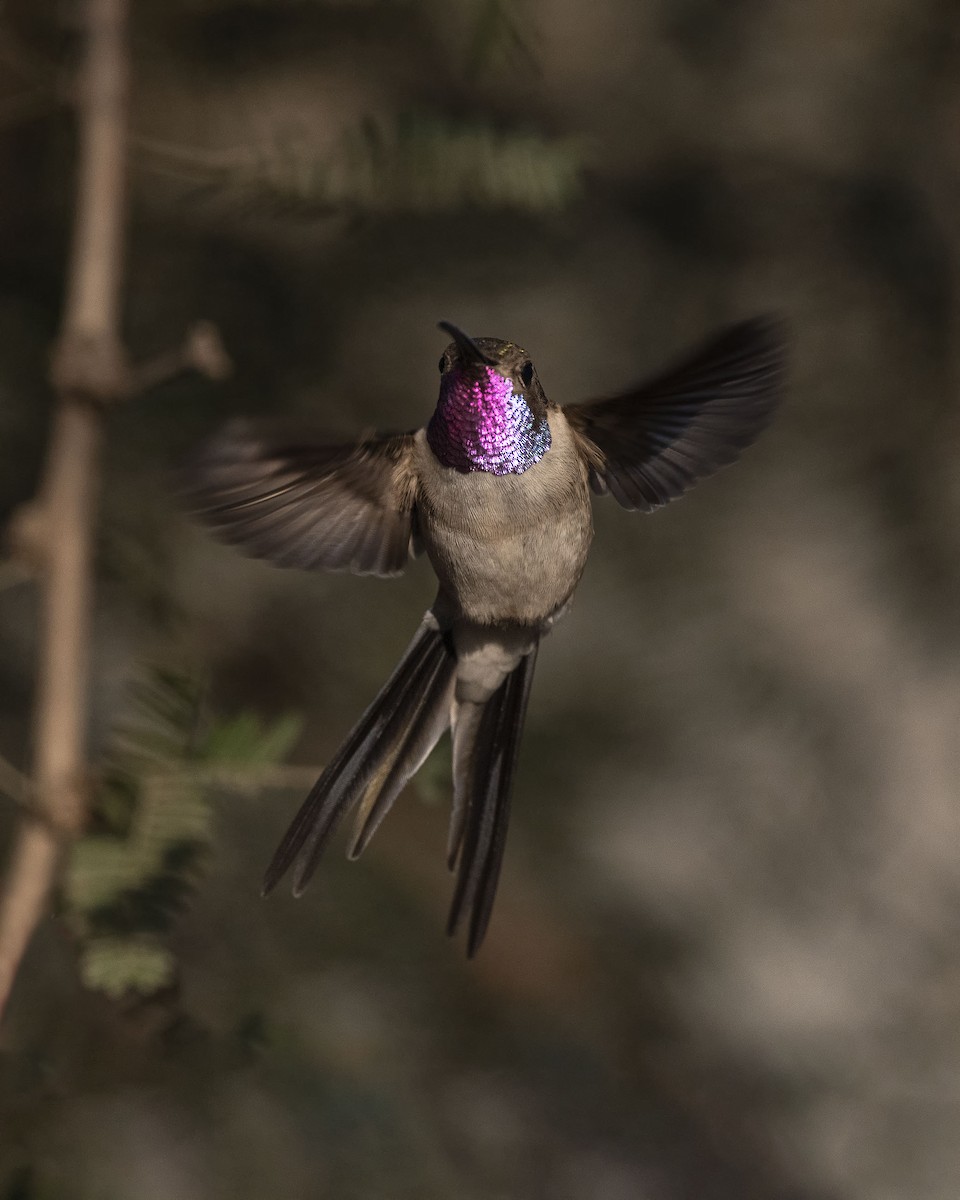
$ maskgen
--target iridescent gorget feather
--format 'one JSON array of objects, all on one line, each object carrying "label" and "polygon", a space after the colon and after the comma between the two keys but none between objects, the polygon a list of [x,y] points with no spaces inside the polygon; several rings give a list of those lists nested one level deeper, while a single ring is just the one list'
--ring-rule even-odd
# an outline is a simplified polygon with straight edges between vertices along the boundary
[{"label": "iridescent gorget feather", "polygon": [[492,366],[474,366],[468,371],[454,369],[442,378],[439,403],[427,429],[428,442],[435,455],[446,466],[465,472],[483,471],[496,475],[521,474],[540,460],[551,446],[550,428],[546,418],[537,420],[522,392],[516,392],[514,383]]}]

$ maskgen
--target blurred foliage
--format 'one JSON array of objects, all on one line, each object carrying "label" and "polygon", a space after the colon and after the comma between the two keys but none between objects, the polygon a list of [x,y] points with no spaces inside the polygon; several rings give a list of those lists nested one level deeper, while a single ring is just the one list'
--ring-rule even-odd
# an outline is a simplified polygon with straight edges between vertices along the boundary
[{"label": "blurred foliage", "polygon": [[255,783],[257,770],[280,762],[300,735],[301,720],[290,713],[267,723],[247,711],[230,718],[211,717],[204,704],[205,688],[187,674],[156,667],[134,691],[131,715],[115,733],[91,809],[90,830],[71,849],[63,884],[64,914],[79,940],[81,974],[85,985],[118,997],[132,990],[146,995],[174,982],[175,958],[163,939],[186,902],[212,841],[211,769],[229,769]]},{"label": "blurred foliage", "polygon": [[388,124],[369,117],[345,134],[334,154],[321,152],[307,130],[280,129],[273,138],[237,154],[210,154],[142,138],[137,142],[149,169],[168,173],[197,185],[199,194],[286,215],[314,216],[335,213],[447,212],[465,207],[513,209],[520,212],[547,213],[560,209],[577,196],[582,157],[578,144],[570,139],[551,141],[532,131],[501,130],[478,122],[460,123],[425,114],[402,114]]},{"label": "blurred foliage", "polygon": [[510,0],[479,0],[468,51],[468,61],[471,71],[476,74],[482,74],[488,71],[513,69],[538,71],[536,56],[518,18],[516,5]]}]

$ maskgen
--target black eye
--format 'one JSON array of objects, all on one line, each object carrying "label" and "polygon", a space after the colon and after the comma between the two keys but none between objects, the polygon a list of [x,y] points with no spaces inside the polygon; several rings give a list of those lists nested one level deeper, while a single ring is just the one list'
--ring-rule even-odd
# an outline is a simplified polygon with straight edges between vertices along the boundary
[{"label": "black eye", "polygon": [[522,382],[525,387],[529,387],[532,382],[534,371],[533,364],[528,360],[521,365],[520,376]]},{"label": "black eye", "polygon": [[443,374],[447,369],[448,365],[448,361],[446,355],[444,355],[440,358],[438,366],[440,374]]}]

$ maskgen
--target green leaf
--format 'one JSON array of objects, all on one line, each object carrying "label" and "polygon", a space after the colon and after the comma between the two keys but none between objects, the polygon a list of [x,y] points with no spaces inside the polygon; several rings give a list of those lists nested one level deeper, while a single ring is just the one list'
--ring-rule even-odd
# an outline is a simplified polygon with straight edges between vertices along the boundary
[{"label": "green leaf", "polygon": [[252,748],[259,738],[261,730],[259,722],[253,714],[245,712],[233,718],[221,722],[210,731],[203,744],[200,754],[202,761],[209,764],[234,765],[246,763]]},{"label": "green leaf", "polygon": [[532,212],[555,211],[573,199],[578,189],[581,156],[575,144],[568,140],[549,140],[532,131],[502,131],[483,124],[458,125],[435,117],[402,115],[392,127],[376,126],[376,137],[371,137],[370,126],[345,138],[340,156],[329,168],[330,200],[339,205],[373,211],[445,212],[463,207],[502,208]]},{"label": "green leaf", "polygon": [[290,712],[280,716],[271,723],[263,727],[255,748],[255,762],[262,765],[270,765],[284,761],[300,737],[303,727],[303,717],[299,714]]},{"label": "green leaf", "polygon": [[146,144],[140,148],[158,169],[169,172],[188,167],[191,179],[205,179],[205,193],[233,193],[232,205],[244,198],[260,206],[310,217],[342,212],[389,213],[432,213],[477,208],[539,214],[557,212],[579,194],[582,153],[577,140],[553,139],[531,130],[504,130],[482,122],[462,123],[424,114],[407,114],[388,122],[367,118],[344,136],[334,152],[316,141],[311,129],[278,128],[270,139],[235,155],[204,154],[188,147]]},{"label": "green leaf", "polygon": [[91,836],[79,840],[73,848],[67,864],[64,879],[64,897],[68,906],[82,913],[90,913],[110,903],[119,895],[143,882],[156,868],[156,862],[145,858],[138,843],[112,838]]},{"label": "green leaf", "polygon": [[200,752],[204,763],[231,766],[261,766],[275,764],[284,758],[299,737],[302,727],[302,719],[296,714],[288,712],[266,726],[253,714],[245,712],[212,728]]},{"label": "green leaf", "polygon": [[100,937],[89,941],[81,948],[80,971],[83,983],[89,988],[101,991],[116,999],[130,992],[152,994],[174,982],[176,965],[173,953],[154,939],[129,937],[118,938]]},{"label": "green leaf", "polygon": [[174,969],[173,957],[155,935],[169,929],[195,883],[201,850],[211,844],[213,815],[210,787],[203,781],[203,766],[227,766],[240,777],[282,760],[300,734],[301,719],[289,713],[267,723],[248,711],[220,721],[212,719],[203,710],[204,687],[185,673],[157,667],[135,687],[132,708],[109,748],[92,817],[95,831],[75,842],[66,867],[62,889],[66,915],[79,937],[83,978],[87,985],[117,995],[129,990],[148,992],[169,983]]}]

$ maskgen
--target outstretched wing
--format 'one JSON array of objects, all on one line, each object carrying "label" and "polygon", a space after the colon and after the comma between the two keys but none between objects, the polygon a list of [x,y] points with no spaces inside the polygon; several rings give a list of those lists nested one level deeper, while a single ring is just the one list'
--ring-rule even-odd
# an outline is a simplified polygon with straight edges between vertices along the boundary
[{"label": "outstretched wing", "polygon": [[416,481],[412,463],[413,434],[379,436],[350,445],[300,443],[261,435],[237,423],[207,444],[186,471],[187,501],[195,515],[221,539],[278,565],[351,571],[362,574],[395,575],[403,570],[411,554]]},{"label": "outstretched wing", "polygon": [[760,317],[732,326],[715,336],[689,358],[659,376],[618,397],[563,408],[590,468],[591,487],[599,494],[610,492],[623,507],[649,512],[678,496],[700,479],[736,459],[767,424],[780,397],[787,348],[780,323],[774,318]]}]

